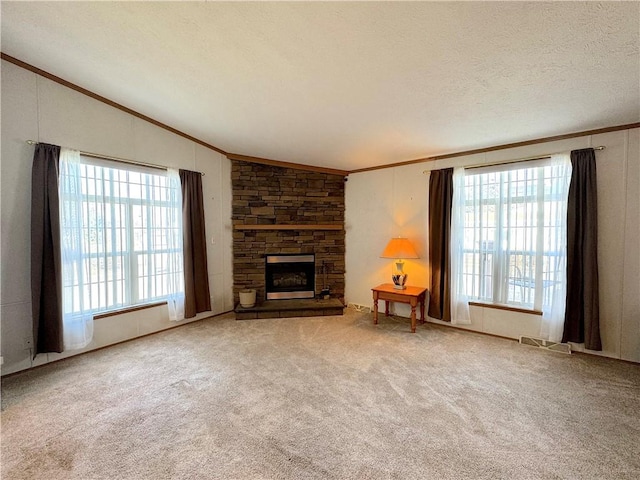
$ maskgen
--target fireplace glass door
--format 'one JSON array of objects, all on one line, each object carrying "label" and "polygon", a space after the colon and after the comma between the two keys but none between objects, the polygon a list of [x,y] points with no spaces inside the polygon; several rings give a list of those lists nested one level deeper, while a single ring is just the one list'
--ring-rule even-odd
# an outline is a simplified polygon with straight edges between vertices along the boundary
[{"label": "fireplace glass door", "polygon": [[272,254],[266,256],[265,274],[266,292],[266,299],[290,299],[315,298],[315,254]]}]

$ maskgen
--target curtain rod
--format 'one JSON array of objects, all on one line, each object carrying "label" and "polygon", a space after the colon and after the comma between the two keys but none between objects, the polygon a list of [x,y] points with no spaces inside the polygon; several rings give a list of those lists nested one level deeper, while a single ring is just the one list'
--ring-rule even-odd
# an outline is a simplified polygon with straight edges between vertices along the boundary
[{"label": "curtain rod", "polygon": [[[169,167],[148,163],[136,161],[115,157],[99,154],[88,152],[80,151],[80,154],[84,156],[95,158],[108,160],[121,163],[134,165],[143,166],[166,171]],[[36,141],[30,140],[26,140],[26,143],[30,145],[36,145],[40,143]],[[199,172],[201,176],[205,176],[205,173]]]},{"label": "curtain rod", "polygon": [[[566,153],[564,152],[557,152],[553,153],[534,156],[499,162],[492,163],[476,164],[465,166],[462,168],[469,169],[485,167],[510,164],[515,163],[519,163],[528,161],[533,160],[539,160],[551,158],[551,156],[561,153]],[[593,147],[593,150],[603,150],[607,147],[603,146],[599,146],[597,147]],[[429,173],[433,170],[425,170],[421,173],[425,174]]]}]

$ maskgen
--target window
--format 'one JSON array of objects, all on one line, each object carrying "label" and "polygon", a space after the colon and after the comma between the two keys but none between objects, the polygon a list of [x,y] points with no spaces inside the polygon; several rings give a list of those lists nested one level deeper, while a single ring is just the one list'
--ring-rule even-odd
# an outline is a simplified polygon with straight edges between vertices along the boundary
[{"label": "window", "polygon": [[552,163],[549,159],[464,170],[464,189],[461,264],[460,269],[462,294],[472,301],[509,305],[536,310],[542,310],[553,302],[554,288],[565,273],[566,225],[566,201],[571,169],[566,164]]},{"label": "window", "polygon": [[63,255],[71,253],[75,257],[63,263],[72,267],[63,269],[64,308],[67,313],[86,311],[92,314],[166,299],[169,295],[182,290],[182,239],[180,182],[164,171],[81,156],[80,162],[61,167],[60,184],[60,201],[62,213],[61,236]]}]

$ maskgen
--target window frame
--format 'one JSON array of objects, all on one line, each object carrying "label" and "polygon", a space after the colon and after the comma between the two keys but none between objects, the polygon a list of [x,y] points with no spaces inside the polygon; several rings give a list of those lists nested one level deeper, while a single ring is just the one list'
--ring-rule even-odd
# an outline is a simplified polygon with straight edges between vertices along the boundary
[{"label": "window frame", "polygon": [[[461,261],[464,275],[470,276],[472,285],[477,284],[477,291],[475,295],[465,291],[470,305],[541,315],[545,304],[545,259],[560,254],[558,248],[546,250],[544,239],[546,207],[558,201],[558,193],[546,194],[544,182],[550,178],[561,181],[561,176],[554,175],[552,171],[546,176],[542,169],[554,167],[549,156],[530,160],[475,167],[465,169],[465,208],[474,208],[482,215],[482,207],[488,205],[494,206],[496,219],[494,225],[473,226],[472,230],[487,228],[495,228],[493,240],[494,248],[489,252],[492,256],[489,279],[490,285],[490,296],[480,294],[486,287],[486,260],[472,260],[473,270],[470,275],[465,270],[467,254],[472,258],[488,254],[489,250],[478,247],[469,248],[463,245]],[[526,281],[523,275],[521,288],[527,288],[527,282],[533,281],[533,302],[524,303],[524,289],[520,301],[511,300],[510,288],[504,284],[512,278],[510,272],[511,258],[519,256],[535,260],[535,274]],[[480,195],[470,199],[467,193],[470,187],[467,182],[466,177],[491,174],[495,173],[501,175],[499,183],[500,195],[489,198]],[[525,192],[509,202],[504,201],[504,190],[510,186],[512,179],[505,180],[502,173],[530,169],[538,169],[534,179],[525,181]],[[503,220],[505,210],[516,204],[524,204],[534,207],[537,219],[535,225],[507,226]],[[508,231],[515,228],[535,228],[535,249],[512,249],[506,245],[504,237],[509,235]],[[535,187],[529,194],[529,183],[535,183]],[[463,237],[467,229],[466,222],[462,233]],[[481,234],[479,244],[485,243]],[[560,220],[566,222],[566,217]],[[557,215],[556,220],[562,218]]]},{"label": "window frame", "polygon": [[[91,227],[82,228],[81,240],[83,245],[81,257],[81,279],[74,281],[72,285],[63,284],[63,288],[78,288],[84,294],[84,303],[97,303],[90,298],[97,291],[98,297],[97,306],[93,304],[86,310],[97,319],[165,304],[171,293],[153,294],[152,281],[158,289],[158,279],[163,275],[157,271],[153,274],[139,275],[139,256],[176,255],[182,256],[182,243],[173,248],[169,245],[157,248],[155,244],[158,239],[153,239],[154,230],[161,230],[160,238],[169,235],[162,226],[158,229],[152,222],[150,213],[151,209],[175,209],[173,213],[169,210],[167,214],[181,220],[181,205],[172,204],[167,196],[165,200],[149,197],[150,189],[165,189],[164,194],[170,196],[172,188],[167,170],[161,167],[144,166],[90,155],[80,154],[80,175],[82,214],[83,222],[88,222],[93,211],[96,226],[101,221],[103,226],[94,228],[96,241],[91,242]],[[137,226],[134,216],[136,207],[148,217],[143,227]],[[142,236],[146,241],[143,249],[136,249],[136,229],[143,231]],[[116,183],[126,186],[126,195],[115,195]],[[138,198],[131,195],[131,185],[139,185],[141,193]],[[146,297],[139,289],[141,278],[147,282]],[[131,173],[140,175],[140,183],[135,183],[130,177]],[[118,228],[125,232],[117,240],[114,236]],[[100,175],[89,167],[107,169]],[[158,182],[151,177],[164,177],[166,181]],[[97,273],[91,273],[92,265],[97,265]],[[101,183],[101,194],[97,188],[97,182]],[[100,214],[95,213],[97,207],[102,209]],[[89,192],[91,180],[94,192]],[[118,291],[118,282],[122,282],[122,288]],[[166,291],[167,281],[164,277],[164,287]],[[154,264],[154,259],[149,259],[149,264]],[[172,275],[165,270],[164,276]],[[121,269],[120,277],[115,273]],[[97,249],[89,248],[92,243]],[[121,180],[123,171],[125,180]]]}]

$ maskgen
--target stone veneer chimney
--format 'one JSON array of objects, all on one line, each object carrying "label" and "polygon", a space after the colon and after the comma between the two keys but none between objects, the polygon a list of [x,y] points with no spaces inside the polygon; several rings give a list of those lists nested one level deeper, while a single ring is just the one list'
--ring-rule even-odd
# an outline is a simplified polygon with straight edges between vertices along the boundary
[{"label": "stone veneer chimney", "polygon": [[331,297],[344,301],[345,275],[345,233],[344,226],[345,198],[344,194],[345,184],[343,176],[232,160],[232,197],[234,301],[238,303],[238,291],[248,288],[257,289],[257,303],[263,302],[265,297],[265,254],[286,253],[290,254],[316,253],[316,295],[325,287],[321,268],[324,263],[327,270],[327,285],[331,290]]}]

